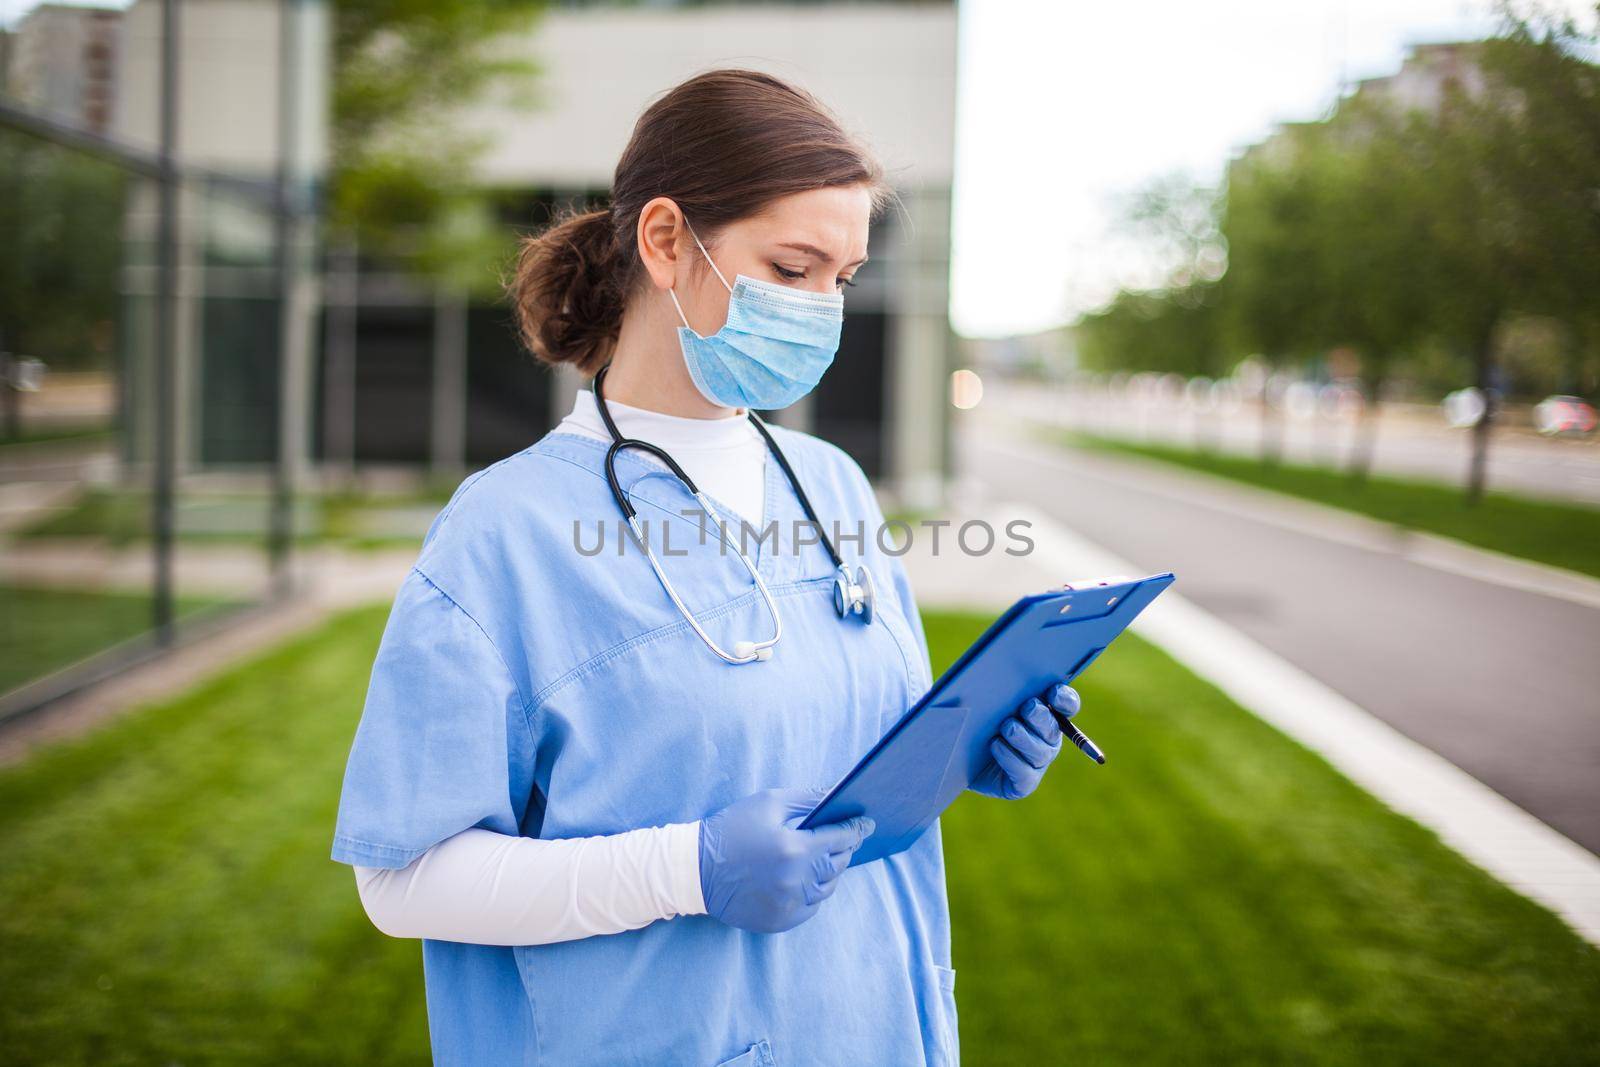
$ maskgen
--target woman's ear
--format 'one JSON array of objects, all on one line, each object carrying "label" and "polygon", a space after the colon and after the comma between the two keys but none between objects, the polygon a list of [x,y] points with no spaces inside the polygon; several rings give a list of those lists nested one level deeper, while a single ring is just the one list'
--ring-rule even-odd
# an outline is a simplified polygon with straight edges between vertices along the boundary
[{"label": "woman's ear", "polygon": [[640,258],[654,285],[663,290],[671,288],[676,280],[679,255],[679,242],[686,229],[683,213],[673,200],[665,196],[652,199],[641,209],[637,229],[637,242]]}]

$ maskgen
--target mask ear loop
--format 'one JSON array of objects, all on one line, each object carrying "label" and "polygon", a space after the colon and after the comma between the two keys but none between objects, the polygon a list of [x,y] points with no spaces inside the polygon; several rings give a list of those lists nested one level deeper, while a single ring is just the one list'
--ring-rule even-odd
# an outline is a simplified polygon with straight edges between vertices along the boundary
[{"label": "mask ear loop", "polygon": [[[733,289],[709,255],[695,232],[685,218],[685,225],[706,260],[724,286],[732,293]],[[683,323],[686,328],[692,329],[676,295],[675,287],[669,287],[668,292]]]},{"label": "mask ear loop", "polygon": [[685,220],[685,224],[703,255],[720,280],[731,293],[733,288],[727,281],[725,277],[706,251],[703,245],[691,226]]}]

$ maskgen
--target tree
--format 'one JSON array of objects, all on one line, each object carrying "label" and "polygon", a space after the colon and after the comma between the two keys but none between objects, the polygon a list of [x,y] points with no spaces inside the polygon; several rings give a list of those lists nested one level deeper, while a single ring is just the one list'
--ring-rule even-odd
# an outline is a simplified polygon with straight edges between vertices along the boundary
[{"label": "tree", "polygon": [[1468,502],[1482,498],[1490,437],[1497,413],[1498,377],[1495,359],[1496,336],[1510,314],[1549,311],[1564,317],[1581,335],[1594,320],[1600,287],[1600,72],[1580,54],[1597,40],[1568,20],[1539,12],[1526,18],[1503,4],[1504,30],[1476,50],[1480,84],[1449,83],[1437,112],[1409,114],[1402,149],[1412,169],[1428,186],[1423,218],[1441,290],[1434,301],[1431,327],[1446,343],[1470,355],[1473,383],[1491,402],[1474,428],[1467,483]]},{"label": "tree", "polygon": [[1091,369],[1175,372],[1180,374],[1217,376],[1225,370],[1225,356],[1220,333],[1216,287],[1204,282],[1169,290],[1121,291],[1107,307],[1081,317],[1075,332],[1081,361]]},{"label": "tree", "polygon": [[1389,112],[1358,96],[1344,101],[1326,125],[1306,139],[1297,164],[1305,169],[1312,205],[1308,220],[1312,228],[1311,252],[1304,264],[1320,297],[1309,331],[1323,349],[1346,345],[1359,352],[1363,392],[1367,400],[1348,467],[1353,478],[1364,481],[1371,469],[1384,387],[1396,357],[1423,337],[1429,303],[1437,291],[1420,206],[1427,191],[1404,166],[1400,125]]},{"label": "tree", "polygon": [[497,54],[505,36],[528,29],[544,9],[543,0],[336,0],[334,7],[334,77],[328,222],[336,244],[358,242],[363,251],[404,267],[448,278],[460,288],[496,293],[494,277],[482,267],[502,252],[510,239],[492,224],[484,193],[471,178],[471,162],[487,144],[485,136],[465,133],[453,123],[459,109],[495,88],[507,91],[511,100],[529,104],[538,66],[530,58]]},{"label": "tree", "polygon": [[[1278,367],[1311,351],[1317,339],[1316,323],[1323,303],[1311,265],[1317,252],[1315,178],[1309,170],[1298,163],[1316,133],[1305,125],[1287,127],[1273,151],[1248,154],[1229,167],[1221,226],[1228,247],[1228,267],[1219,284],[1225,332],[1241,350],[1257,352],[1269,367]],[[1271,394],[1269,377],[1261,396],[1261,456],[1264,463],[1275,463],[1282,455],[1282,427]]]},{"label": "tree", "polygon": [[93,367],[109,356],[109,325],[116,316],[121,249],[117,239],[123,223],[126,176],[111,164],[12,130],[0,130],[0,233],[5,235],[5,254],[0,257],[0,349],[42,359],[54,367]]},{"label": "tree", "polygon": [[1600,4],[1596,4],[1597,25],[1585,32],[1572,19],[1541,12],[1523,18],[1507,7],[1503,34],[1484,43],[1481,64],[1496,90],[1515,101],[1511,115],[1514,152],[1502,167],[1507,194],[1524,206],[1524,224],[1534,229],[1541,252],[1531,265],[1530,291],[1523,312],[1549,316],[1564,325],[1567,349],[1567,391],[1596,390],[1600,373],[1600,70],[1590,60],[1600,39]]},{"label": "tree", "polygon": [[[1199,372],[1206,358],[1195,345],[1194,321],[1211,322],[1207,352],[1227,346],[1259,353],[1271,368],[1345,347],[1358,351],[1365,394],[1371,399],[1350,462],[1351,474],[1364,479],[1371,465],[1379,400],[1397,363],[1457,381],[1462,363],[1491,403],[1473,431],[1467,487],[1469,501],[1481,497],[1502,372],[1495,353],[1513,325],[1524,350],[1541,345],[1530,365],[1551,366],[1550,324],[1559,322],[1566,347],[1564,380],[1600,389],[1600,68],[1593,63],[1599,33],[1538,9],[1526,17],[1501,0],[1502,30],[1491,40],[1442,47],[1419,73],[1444,72],[1438,97],[1407,111],[1395,102],[1417,96],[1364,91],[1338,103],[1323,121],[1292,123],[1230,164],[1220,207],[1207,211],[1197,191],[1160,181],[1138,197],[1129,218],[1149,247],[1174,266],[1166,289],[1124,294],[1082,324],[1086,351],[1097,363]],[[1262,395],[1262,456],[1270,462],[1280,454],[1282,428],[1269,395]],[[1226,249],[1226,272],[1200,276],[1212,249]]]},{"label": "tree", "polygon": [[1105,307],[1082,316],[1075,330],[1081,360],[1088,367],[1104,370],[1159,371],[1214,376],[1225,369],[1225,350],[1219,327],[1216,281],[1225,265],[1225,249],[1216,223],[1217,190],[1197,184],[1182,173],[1161,176],[1135,192],[1122,208],[1121,230],[1138,240],[1154,264],[1159,283],[1150,289],[1123,289]]}]

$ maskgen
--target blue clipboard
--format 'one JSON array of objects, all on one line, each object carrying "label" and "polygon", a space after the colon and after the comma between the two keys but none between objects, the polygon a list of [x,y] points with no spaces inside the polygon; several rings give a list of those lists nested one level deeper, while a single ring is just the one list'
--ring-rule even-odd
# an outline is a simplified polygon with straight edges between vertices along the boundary
[{"label": "blue clipboard", "polygon": [[876,830],[853,855],[851,867],[906,850],[966,789],[993,759],[988,746],[1002,722],[1032,696],[1041,696],[1052,683],[1075,680],[1155,597],[1175,580],[1172,572],[1141,578],[1082,583],[1020,598],[987,629],[799,824],[802,829],[834,822],[865,813],[875,819]]}]

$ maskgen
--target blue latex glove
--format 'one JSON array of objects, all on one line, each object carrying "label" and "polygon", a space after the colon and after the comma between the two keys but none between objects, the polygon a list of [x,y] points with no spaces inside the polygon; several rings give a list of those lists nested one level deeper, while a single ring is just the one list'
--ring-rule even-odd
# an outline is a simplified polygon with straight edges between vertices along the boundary
[{"label": "blue latex glove", "polygon": [[[1050,764],[1063,750],[1063,736],[1057,719],[1039,698],[1030,698],[1015,714],[1003,721],[989,748],[993,758],[969,788],[982,794],[1009,800],[1024,798],[1037,788]],[[1064,684],[1057,684],[1049,690],[1046,697],[1057,712],[1069,720],[1080,710],[1081,702],[1075,690]]]},{"label": "blue latex glove", "polygon": [[834,891],[854,852],[876,827],[871,817],[861,816],[803,831],[795,827],[828,794],[826,789],[768,789],[743,798],[703,819],[700,826],[699,857],[702,892],[708,913],[728,925],[752,931],[771,933],[790,929],[807,920]]}]

